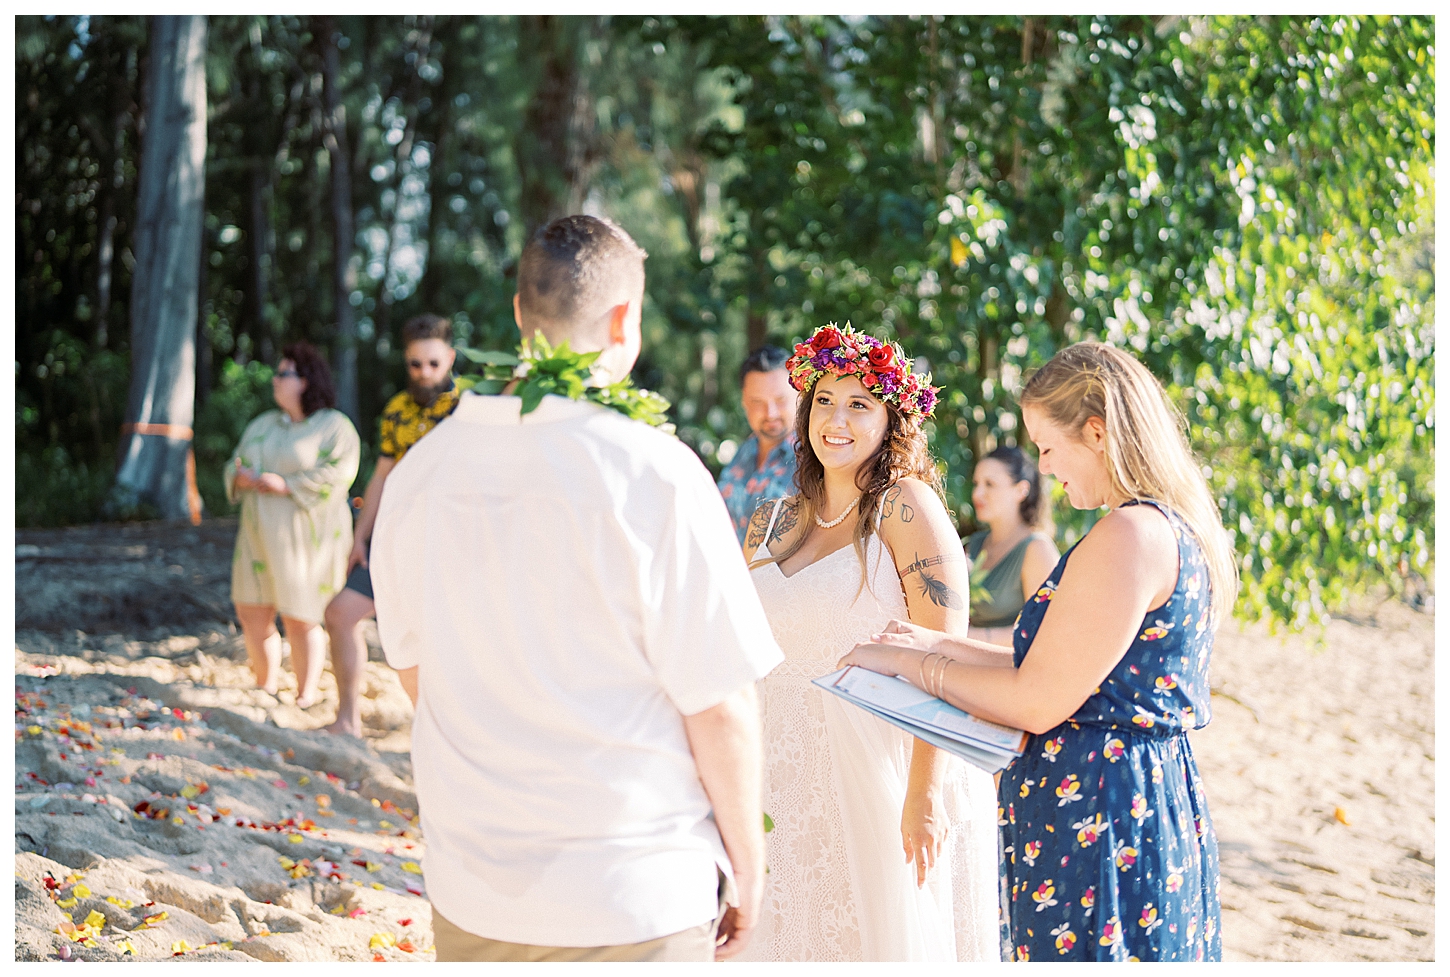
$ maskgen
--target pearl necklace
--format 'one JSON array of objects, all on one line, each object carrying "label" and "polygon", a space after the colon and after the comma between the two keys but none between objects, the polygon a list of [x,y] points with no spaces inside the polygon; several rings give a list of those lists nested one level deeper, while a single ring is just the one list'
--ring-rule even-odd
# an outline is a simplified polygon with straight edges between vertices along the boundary
[{"label": "pearl necklace", "polygon": [[814,515],[815,522],[821,529],[830,529],[840,524],[854,508],[859,500],[859,496],[857,499],[853,499],[846,509],[836,518],[829,521],[823,521],[818,513]]}]

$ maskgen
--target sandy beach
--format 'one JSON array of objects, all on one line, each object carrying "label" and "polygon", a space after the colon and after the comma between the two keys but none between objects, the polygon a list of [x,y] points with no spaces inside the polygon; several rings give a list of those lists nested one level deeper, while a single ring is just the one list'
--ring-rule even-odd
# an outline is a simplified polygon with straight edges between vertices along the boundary
[{"label": "sandy beach", "polygon": [[[323,679],[323,702],[305,711],[295,707],[290,672],[275,698],[252,688],[240,637],[230,626],[227,582],[235,521],[210,520],[198,528],[149,524],[16,532],[16,959],[375,960],[432,960],[431,917],[418,866],[423,856],[407,751],[411,707],[372,639],[361,740],[322,733],[336,702],[330,672]],[[1222,847],[1224,957],[1229,960],[1431,960],[1434,953],[1434,614],[1385,601],[1331,623],[1319,648],[1311,637],[1275,638],[1262,626],[1226,627],[1214,648],[1214,722],[1193,738]]]}]

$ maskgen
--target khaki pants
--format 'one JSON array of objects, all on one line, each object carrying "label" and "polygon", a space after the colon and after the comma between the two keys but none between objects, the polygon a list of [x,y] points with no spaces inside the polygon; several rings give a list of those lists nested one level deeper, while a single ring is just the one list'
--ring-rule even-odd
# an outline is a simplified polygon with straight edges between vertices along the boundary
[{"label": "khaki pants", "polygon": [[724,911],[722,874],[721,881],[721,899],[715,920],[677,933],[640,943],[598,947],[550,947],[496,941],[462,930],[442,916],[434,906],[432,914],[436,960],[444,962],[713,962],[718,923]]}]

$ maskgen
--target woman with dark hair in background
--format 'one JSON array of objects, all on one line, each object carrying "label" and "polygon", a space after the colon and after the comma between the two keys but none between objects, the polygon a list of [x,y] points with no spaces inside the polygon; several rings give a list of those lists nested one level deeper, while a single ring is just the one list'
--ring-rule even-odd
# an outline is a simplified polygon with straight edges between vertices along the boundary
[{"label": "woman with dark hair in background", "polygon": [[326,653],[326,634],[321,626],[328,601],[342,587],[353,540],[348,489],[356,475],[360,458],[360,439],[350,420],[337,409],[330,371],[323,356],[307,342],[286,346],[271,385],[277,409],[266,411],[249,423],[224,473],[228,501],[242,504],[232,571],[232,595],[256,682],[268,693],[277,693],[282,646],[274,622],[280,611],[297,680],[296,704],[304,709],[316,702],[318,684]]},{"label": "woman with dark hair in background", "polygon": [[799,447],[795,496],[761,503],[747,527],[745,551],[762,604],[786,659],[761,682],[765,738],[766,810],[776,826],[766,837],[769,874],[757,933],[740,960],[999,961],[995,792],[990,775],[811,685],[850,647],[897,618],[965,636],[968,565],[942,499],[940,478],[921,426],[937,402],[929,375],[916,374],[899,346],[834,324],[819,328],[786,364],[792,386],[802,393],[794,424]]},{"label": "woman with dark hair in background", "polygon": [[977,523],[988,527],[971,535],[965,544],[973,569],[969,637],[996,644],[1011,645],[1011,628],[1022,605],[1048,576],[1060,557],[1049,532],[1042,531],[1050,525],[1049,506],[1036,465],[1018,446],[1002,445],[980,460],[974,470],[972,502]]}]

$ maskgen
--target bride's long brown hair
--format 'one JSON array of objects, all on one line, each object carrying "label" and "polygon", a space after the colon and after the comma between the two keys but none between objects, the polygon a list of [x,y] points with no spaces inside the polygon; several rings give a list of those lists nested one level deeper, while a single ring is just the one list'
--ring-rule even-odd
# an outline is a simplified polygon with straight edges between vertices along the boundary
[{"label": "bride's long brown hair", "polygon": [[[878,450],[858,468],[855,481],[861,492],[852,540],[861,567],[863,587],[866,583],[865,540],[876,530],[878,513],[883,496],[903,478],[914,477],[928,484],[945,506],[941,475],[931,455],[919,419],[905,415],[892,403],[879,401],[887,409],[887,427]],[[815,517],[825,502],[824,468],[810,443],[809,424],[817,384],[812,384],[800,399],[795,420],[797,466],[795,477],[800,522],[806,530],[780,554],[752,562],[751,567],[782,562],[797,552],[815,529]]]}]

